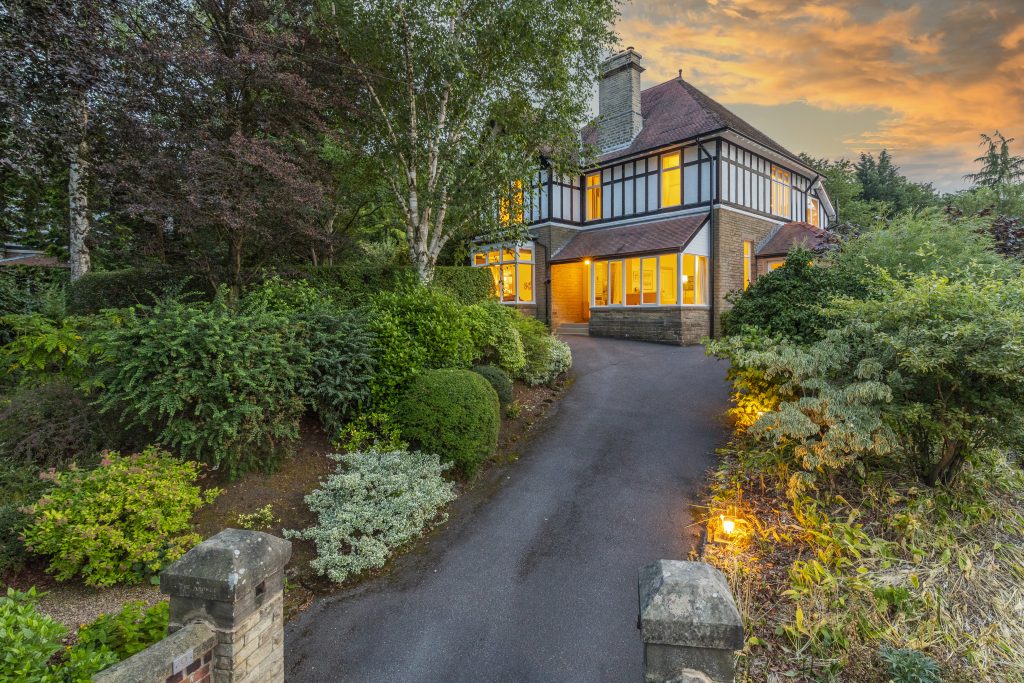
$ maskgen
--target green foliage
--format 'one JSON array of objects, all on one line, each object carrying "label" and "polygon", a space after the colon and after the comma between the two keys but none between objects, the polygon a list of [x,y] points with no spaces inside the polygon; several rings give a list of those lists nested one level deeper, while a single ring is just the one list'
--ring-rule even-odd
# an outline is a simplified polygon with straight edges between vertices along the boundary
[{"label": "green foliage", "polygon": [[498,396],[501,405],[505,406],[511,403],[513,396],[513,383],[508,374],[502,369],[498,367],[489,365],[477,365],[471,369],[482,376],[491,384]]},{"label": "green foliage", "polygon": [[90,272],[70,285],[68,296],[68,305],[71,311],[80,315],[94,314],[104,309],[115,309],[141,305],[152,306],[168,297],[194,301],[212,299],[215,293],[207,282],[179,269],[157,266],[105,272]]},{"label": "green foliage", "polygon": [[732,293],[727,296],[733,307],[722,315],[722,328],[725,335],[737,335],[744,327],[755,326],[772,335],[779,335],[797,341],[810,341],[819,337],[828,326],[822,309],[832,297],[839,293],[852,290],[856,284],[843,270],[814,264],[814,256],[806,250],[797,249],[788,256],[785,265],[761,276],[747,290]]},{"label": "green foliage", "polygon": [[494,285],[491,275],[487,269],[461,266],[443,266],[435,268],[433,286],[447,292],[463,304],[470,305],[491,300],[494,295]]},{"label": "green foliage", "polygon": [[92,675],[118,661],[117,655],[105,649],[74,648],[63,657],[57,656],[63,649],[62,641],[66,634],[66,629],[52,618],[38,612],[36,608],[37,596],[34,588],[22,593],[9,587],[6,597],[0,598],[0,683],[83,683],[90,680]]},{"label": "green foliage", "polygon": [[71,317],[55,320],[38,313],[23,315],[9,315],[2,318],[2,323],[10,332],[12,340],[0,350],[0,356],[9,373],[22,384],[28,386],[37,386],[58,377],[74,383],[85,383],[95,370],[94,366],[102,350],[96,336],[90,334],[90,328],[94,328],[100,320],[80,317]]},{"label": "green foliage", "polygon": [[915,211],[934,206],[936,202],[935,189],[929,184],[915,183],[906,178],[895,164],[887,150],[882,150],[877,159],[870,153],[862,153],[854,166],[854,171],[862,188],[861,199],[868,201],[884,202],[892,208],[893,213],[898,214],[909,211]]},{"label": "green foliage", "polygon": [[314,541],[318,555],[310,564],[317,572],[339,582],[366,570],[382,567],[398,548],[419,536],[425,528],[436,520],[444,506],[455,498],[454,487],[442,477],[445,468],[436,455],[413,452],[373,450],[330,456],[339,462],[338,470],[321,483],[321,487],[305,497],[307,505],[318,516],[316,525],[299,532],[287,531],[286,536]]},{"label": "green foliage", "polygon": [[1014,139],[1008,139],[997,130],[992,137],[984,133],[980,134],[981,141],[979,145],[985,149],[985,154],[975,159],[975,163],[979,163],[981,168],[978,172],[965,175],[964,178],[973,182],[976,186],[989,188],[1012,184],[1024,177],[1024,157],[1011,155],[1009,148]]},{"label": "green foliage", "polygon": [[0,460],[0,576],[20,570],[30,555],[21,539],[21,535],[30,520],[24,509],[40,498],[52,486],[49,481],[41,477],[37,467],[4,458]]},{"label": "green foliage", "polygon": [[519,315],[515,320],[526,356],[526,364],[516,377],[530,385],[549,384],[572,366],[571,351],[566,343],[552,336],[545,325],[534,318]]},{"label": "green foliage", "polygon": [[342,428],[335,446],[350,452],[364,450],[377,450],[384,451],[407,450],[407,444],[402,440],[400,430],[394,419],[389,413],[379,412],[370,412],[361,414]]},{"label": "green foliage", "polygon": [[88,471],[76,469],[52,473],[54,488],[28,510],[33,520],[23,533],[26,546],[33,552],[51,557],[48,570],[62,581],[80,575],[87,585],[100,586],[136,582],[155,573],[180,556],[200,539],[189,531],[191,516],[202,504],[210,502],[219,492],[214,489],[203,494],[195,484],[199,467],[193,462],[183,462],[152,447],[140,454],[123,456],[113,452],[107,453],[98,468]]},{"label": "green foliage", "polygon": [[435,289],[424,287],[412,287],[394,292],[383,292],[374,297],[367,312],[369,328],[376,337],[377,347],[377,367],[371,391],[375,405],[385,407],[392,403],[406,383],[422,370],[444,368],[468,368],[473,361],[475,354],[470,318],[467,308],[448,295]]},{"label": "green foliage", "polygon": [[510,374],[515,375],[523,371],[527,361],[522,339],[519,329],[519,318],[524,317],[519,312],[510,307],[494,301],[489,301],[470,306],[468,310],[476,354],[479,359],[497,365]]},{"label": "green foliage", "polygon": [[438,454],[443,462],[450,463],[464,476],[472,476],[496,448],[500,424],[500,413],[498,395],[485,378],[471,371],[455,369],[427,371],[412,381],[396,407],[395,417],[400,426],[402,436],[414,447],[426,452]]},{"label": "green foliage", "polygon": [[919,651],[903,648],[897,649],[885,647],[880,650],[881,657],[888,663],[890,670],[890,676],[892,683],[942,683],[939,668],[936,662],[925,654]]},{"label": "green foliage", "polygon": [[116,411],[126,424],[147,426],[155,432],[158,442],[215,467],[224,467],[231,477],[250,469],[270,467],[276,454],[296,439],[303,406],[301,391],[311,358],[301,336],[302,332],[285,313],[254,303],[237,310],[228,305],[223,295],[209,305],[172,302],[126,315],[122,326],[109,330],[103,337],[105,352],[104,391],[98,398],[103,411]]},{"label": "green foliage", "polygon": [[116,614],[102,615],[96,620],[78,630],[74,649],[90,651],[108,651],[113,653],[119,661],[127,659],[167,636],[169,605],[168,601],[161,601],[147,608],[144,602],[129,602]]},{"label": "green foliage", "polygon": [[239,513],[236,518],[236,523],[239,528],[257,531],[271,529],[277,520],[274,515],[272,505],[268,504],[251,513]]},{"label": "green foliage", "polygon": [[404,289],[414,285],[416,281],[415,271],[409,267],[395,264],[365,263],[356,262],[337,266],[323,266],[311,268],[306,271],[306,276],[316,289],[327,292],[343,306],[363,306],[379,293]]}]

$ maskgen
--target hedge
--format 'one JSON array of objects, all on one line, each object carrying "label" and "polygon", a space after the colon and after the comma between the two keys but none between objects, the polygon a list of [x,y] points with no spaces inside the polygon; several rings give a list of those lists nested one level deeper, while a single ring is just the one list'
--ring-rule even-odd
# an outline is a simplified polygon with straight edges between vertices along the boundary
[{"label": "hedge", "polygon": [[193,300],[212,300],[215,291],[207,281],[180,269],[162,266],[89,273],[69,286],[68,306],[71,312],[82,315],[95,313],[103,309],[127,307],[137,305],[152,305],[163,296],[189,294]]},{"label": "hedge", "polygon": [[434,286],[446,290],[462,303],[469,305],[485,301],[494,296],[494,282],[491,274],[488,269],[460,266],[435,268]]}]

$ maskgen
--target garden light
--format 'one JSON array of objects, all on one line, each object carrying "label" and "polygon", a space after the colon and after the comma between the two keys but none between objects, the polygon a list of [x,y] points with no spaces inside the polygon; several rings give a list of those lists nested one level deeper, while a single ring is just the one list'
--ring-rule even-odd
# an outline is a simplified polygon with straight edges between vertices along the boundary
[{"label": "garden light", "polygon": [[735,530],[735,520],[731,518],[728,518],[721,514],[720,517],[723,532],[728,536],[733,534]]}]

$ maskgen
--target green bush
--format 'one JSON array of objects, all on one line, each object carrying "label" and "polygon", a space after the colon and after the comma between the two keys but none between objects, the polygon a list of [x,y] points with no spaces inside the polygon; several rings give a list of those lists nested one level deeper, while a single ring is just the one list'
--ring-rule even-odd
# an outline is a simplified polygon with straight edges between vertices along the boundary
[{"label": "green bush", "polygon": [[529,385],[549,384],[572,366],[571,351],[566,343],[552,336],[545,325],[536,319],[520,315],[516,320],[516,326],[520,334],[526,357],[526,364],[517,377]]},{"label": "green bush", "polygon": [[113,653],[119,662],[140,652],[156,642],[166,637],[169,617],[169,603],[163,600],[147,608],[144,602],[133,601],[126,603],[118,613],[101,615],[93,622],[78,630],[74,649],[90,651],[100,651],[105,650]]},{"label": "green bush", "polygon": [[390,292],[416,286],[417,282],[415,271],[410,267],[398,265],[369,263],[355,263],[333,266],[323,266],[311,268],[305,272],[305,276],[315,288],[329,294],[343,306],[361,306],[381,292]]},{"label": "green bush", "polygon": [[125,308],[138,305],[151,306],[169,296],[194,301],[213,299],[215,292],[209,283],[182,270],[163,266],[155,266],[125,270],[89,273],[71,284],[68,294],[68,305],[71,311],[80,315],[94,314],[103,309]]},{"label": "green bush", "polygon": [[436,455],[402,451],[371,451],[329,456],[340,462],[336,472],[321,482],[321,487],[305,497],[307,505],[317,516],[317,524],[302,531],[287,531],[286,536],[315,542],[317,554],[311,565],[318,573],[338,582],[368,569],[382,567],[397,548],[418,537],[427,526],[437,519],[443,507],[455,498],[453,485],[443,479],[444,468]]},{"label": "green bush", "polygon": [[64,651],[63,640],[68,632],[62,625],[50,617],[42,614],[36,609],[37,596],[34,588],[22,593],[9,587],[6,597],[0,598],[0,683],[78,683],[91,680],[93,674],[117,662],[117,656],[108,650],[88,650],[84,648],[74,648]]},{"label": "green bush", "polygon": [[51,482],[40,477],[40,472],[36,467],[7,459],[0,459],[0,576],[22,569],[30,555],[21,538],[21,534],[31,520],[24,510],[38,499],[52,486]]},{"label": "green bush", "polygon": [[360,414],[341,429],[334,445],[347,451],[376,450],[384,451],[407,450],[408,444],[402,440],[400,430],[390,413],[380,412],[369,412]]},{"label": "green bush", "polygon": [[449,293],[463,304],[470,305],[490,300],[494,295],[494,281],[489,271],[485,268],[477,268],[461,266],[436,267],[433,283],[434,286]]},{"label": "green bush", "polygon": [[475,350],[467,308],[445,293],[430,288],[414,287],[395,292],[384,292],[374,297],[367,312],[369,328],[376,338],[376,354],[377,368],[372,387],[372,394],[375,405],[385,408],[391,404],[408,381],[424,369],[453,368],[468,368],[474,359]]},{"label": "green bush", "polygon": [[522,372],[527,361],[522,339],[517,324],[517,319],[523,317],[517,310],[495,301],[489,301],[469,306],[468,311],[477,358],[491,364],[497,365],[512,375]]},{"label": "green bush", "polygon": [[309,353],[302,339],[302,331],[283,313],[254,305],[235,310],[220,296],[212,304],[190,304],[175,302],[128,313],[121,326],[108,331],[103,337],[106,350],[102,380],[105,388],[98,399],[103,411],[115,411],[126,425],[150,427],[159,443],[173,448],[183,455],[225,469],[231,477],[251,469],[268,469],[276,455],[298,438],[299,422],[303,412],[301,389],[310,364]]},{"label": "green bush", "polygon": [[96,454],[113,443],[119,437],[117,428],[96,409],[83,394],[68,382],[57,380],[35,388],[23,388],[11,394],[0,409],[0,452],[14,462],[33,465],[41,468],[62,467],[73,461],[81,465],[95,464]]},{"label": "green bush", "polygon": [[477,365],[472,368],[472,370],[486,379],[494,389],[498,396],[500,404],[503,406],[507,405],[512,401],[513,395],[513,383],[507,372],[499,367],[487,365]]},{"label": "green bush", "polygon": [[402,435],[414,448],[439,455],[443,462],[450,463],[464,476],[471,476],[495,450],[500,426],[500,408],[497,394],[485,378],[469,370],[447,369],[427,371],[413,380],[398,403],[395,413]]},{"label": "green bush", "polygon": [[104,319],[92,317],[67,317],[57,320],[38,313],[6,316],[0,321],[8,331],[11,341],[0,350],[0,360],[7,369],[9,377],[16,378],[20,384],[27,386],[37,386],[58,378],[78,384],[89,384],[95,371],[95,365],[102,351],[96,332],[104,327]]},{"label": "green bush", "polygon": [[189,531],[191,517],[196,509],[213,500],[219,491],[202,492],[195,484],[199,467],[193,462],[183,462],[153,447],[140,454],[125,457],[113,452],[107,453],[98,468],[88,471],[73,469],[52,474],[55,487],[28,510],[32,520],[24,532],[24,541],[30,551],[51,557],[48,570],[63,581],[80,574],[87,585],[101,586],[134,582],[155,574],[199,541],[199,537]]},{"label": "green bush", "polygon": [[941,683],[941,677],[937,663],[925,654],[916,650],[906,649],[882,648],[880,652],[881,657],[889,664],[891,683]]}]

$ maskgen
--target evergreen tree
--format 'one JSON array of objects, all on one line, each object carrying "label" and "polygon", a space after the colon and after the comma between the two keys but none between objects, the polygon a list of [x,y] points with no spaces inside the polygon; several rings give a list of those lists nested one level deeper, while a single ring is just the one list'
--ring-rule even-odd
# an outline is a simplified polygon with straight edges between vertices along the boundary
[{"label": "evergreen tree", "polygon": [[997,130],[992,137],[982,132],[980,146],[985,148],[985,153],[975,159],[975,163],[981,164],[981,170],[975,173],[966,174],[964,178],[974,183],[975,187],[998,187],[1015,183],[1024,177],[1024,157],[1010,155],[1010,143],[1014,142],[1014,138],[1007,138]]}]

